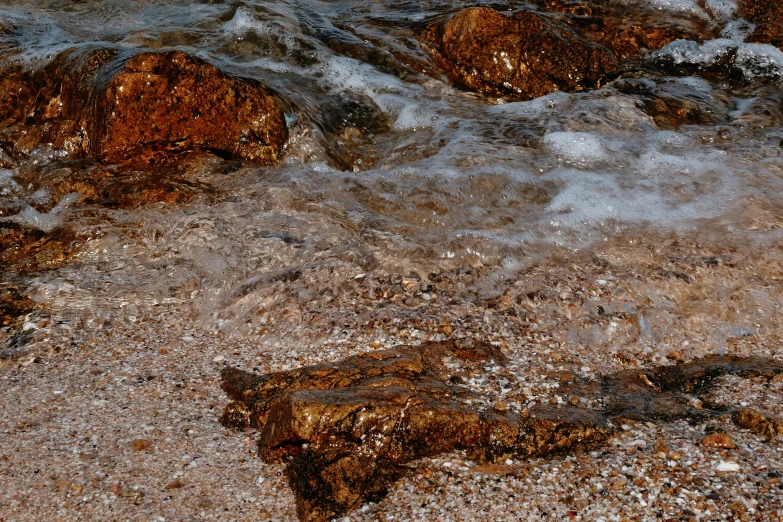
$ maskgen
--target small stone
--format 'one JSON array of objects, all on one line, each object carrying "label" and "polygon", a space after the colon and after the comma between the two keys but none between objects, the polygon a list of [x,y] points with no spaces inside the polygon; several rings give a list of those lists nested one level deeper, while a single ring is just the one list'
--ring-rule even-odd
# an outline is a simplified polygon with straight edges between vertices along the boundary
[{"label": "small stone", "polygon": [[515,468],[509,465],[495,464],[485,464],[471,467],[470,471],[477,473],[488,475],[492,475],[500,477],[505,476],[511,474],[515,471]]},{"label": "small stone", "polygon": [[120,496],[124,498],[128,498],[139,499],[143,498],[144,494],[141,490],[130,488],[123,488],[121,491]]},{"label": "small stone", "polygon": [[680,350],[676,350],[669,352],[666,357],[671,360],[678,362],[683,360],[683,352]]},{"label": "small stone", "polygon": [[224,360],[226,358],[222,355],[219,355],[213,358],[213,362],[220,362]]},{"label": "small stone", "polygon": [[168,353],[168,350],[166,348],[162,348],[159,350],[159,354],[164,355]]},{"label": "small stone", "polygon": [[142,439],[136,439],[130,442],[130,448],[134,451],[152,451],[152,447],[148,440]]},{"label": "small stone", "polygon": [[498,411],[506,411],[507,409],[507,403],[503,402],[498,402],[493,405],[494,409]]},{"label": "small stone", "polygon": [[723,449],[734,449],[737,447],[727,433],[720,432],[716,432],[703,438],[701,444],[707,447]]},{"label": "small stone", "polygon": [[720,463],[714,467],[715,470],[721,472],[734,472],[739,471],[740,467],[737,463],[729,461],[720,461]]},{"label": "small stone", "polygon": [[184,483],[181,479],[177,479],[167,484],[165,488],[168,489],[179,489],[183,487]]}]

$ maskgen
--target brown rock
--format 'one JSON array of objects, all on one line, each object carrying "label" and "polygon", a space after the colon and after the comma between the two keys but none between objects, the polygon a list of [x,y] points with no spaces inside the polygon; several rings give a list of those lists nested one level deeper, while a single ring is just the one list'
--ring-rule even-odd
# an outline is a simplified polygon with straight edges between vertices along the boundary
[{"label": "brown rock", "polygon": [[749,42],[762,43],[770,44],[783,49],[783,5],[779,2],[767,0],[738,0],[738,15],[755,24],[756,28],[753,33],[748,39]]},{"label": "brown rock", "polygon": [[0,223],[0,269],[12,273],[35,272],[62,267],[70,263],[80,244],[80,240],[72,231],[62,228],[55,229],[50,232],[46,232],[10,222]]},{"label": "brown rock", "polygon": [[5,327],[12,326],[18,323],[23,316],[31,312],[36,304],[28,297],[17,288],[8,284],[0,284],[0,327]]},{"label": "brown rock", "polygon": [[565,24],[589,40],[600,44],[611,50],[619,60],[637,58],[646,51],[659,49],[677,39],[701,41],[706,36],[714,36],[712,30],[702,18],[695,14],[684,12],[675,13],[669,10],[657,9],[654,5],[643,2],[635,2],[631,5],[624,0],[532,0],[531,3],[549,11],[564,14],[558,18],[558,22]]},{"label": "brown rock", "polygon": [[148,440],[142,439],[136,439],[130,442],[129,447],[134,451],[152,451],[152,447]]},{"label": "brown rock", "polygon": [[608,49],[583,38],[567,27],[557,24],[537,13],[525,10],[507,16],[489,8],[469,8],[458,13],[448,20],[430,25],[421,35],[421,45],[452,81],[484,94],[518,100],[532,99],[558,90],[572,92],[599,87],[606,82],[606,77],[618,69],[618,61]]},{"label": "brown rock", "polygon": [[[746,358],[713,356],[681,365],[619,372],[590,383],[581,381],[565,386],[565,393],[585,394],[600,398],[607,408],[601,411],[572,407],[537,407],[524,414],[476,406],[476,394],[452,383],[452,376],[443,359],[460,359],[465,367],[471,362],[507,362],[499,349],[484,343],[457,341],[402,347],[350,357],[340,361],[259,376],[228,367],[222,371],[223,388],[232,399],[221,420],[225,425],[240,428],[251,426],[259,430],[259,454],[267,461],[288,462],[287,474],[296,497],[299,519],[314,522],[342,515],[369,500],[378,502],[386,493],[388,486],[411,470],[404,465],[413,460],[459,450],[465,451],[471,460],[496,466],[508,459],[545,456],[600,444],[612,434],[608,419],[669,420],[714,416],[716,412],[691,406],[698,394],[706,392],[715,378],[727,373],[768,379],[783,372],[783,365],[770,361]],[[677,459],[682,456],[672,453],[668,458]]]},{"label": "brown rock", "polygon": [[716,432],[704,437],[701,442],[702,446],[721,449],[735,449],[736,446],[728,434],[721,432]]},{"label": "brown rock", "polygon": [[134,56],[97,97],[96,106],[97,127],[90,140],[93,155],[110,162],[124,162],[141,156],[148,160],[159,154],[193,149],[216,151],[270,165],[278,162],[287,133],[283,114],[273,97],[258,83],[229,77],[207,62],[178,51],[162,53],[144,53]]},{"label": "brown rock", "polygon": [[[655,81],[645,78],[637,79],[621,79],[612,83],[612,87],[623,93],[632,95],[637,101],[637,105],[654,120],[658,127],[664,129],[672,129],[682,125],[705,124],[714,124],[727,120],[730,112],[734,106],[734,100],[726,94],[714,91],[700,91],[671,79],[659,79]],[[682,358],[681,351],[674,351],[666,356],[678,361]],[[663,274],[685,279],[688,275],[673,273],[663,273]],[[680,359],[674,357],[679,354]]]},{"label": "brown rock", "polygon": [[741,409],[733,413],[733,420],[736,425],[741,428],[750,430],[754,433],[762,436],[769,440],[771,440],[778,436],[783,436],[783,422],[760,412],[748,409]]},{"label": "brown rock", "polygon": [[0,83],[0,124],[7,128],[16,155],[23,157],[42,144],[75,155],[91,155],[107,162],[142,165],[170,159],[183,152],[204,151],[224,156],[248,159],[266,165],[277,164],[287,137],[285,121],[281,108],[266,87],[256,81],[230,77],[209,63],[179,51],[140,54],[128,59],[108,49],[66,50],[44,68],[34,73],[24,74],[13,68],[2,71]]}]

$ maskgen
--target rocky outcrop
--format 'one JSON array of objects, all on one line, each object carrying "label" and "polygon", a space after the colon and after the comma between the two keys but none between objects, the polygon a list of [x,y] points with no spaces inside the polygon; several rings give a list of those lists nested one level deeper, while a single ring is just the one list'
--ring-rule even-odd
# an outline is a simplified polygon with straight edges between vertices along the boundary
[{"label": "rocky outcrop", "polygon": [[7,128],[4,133],[14,153],[22,157],[42,145],[77,156],[92,156],[109,163],[143,165],[167,160],[182,152],[207,151],[225,157],[243,158],[267,165],[278,163],[287,137],[284,115],[273,95],[259,82],[231,77],[205,61],[182,52],[143,53],[127,58],[110,49],[73,50],[62,53],[42,70],[28,75],[13,69],[3,74],[0,98],[0,123]]},{"label": "rocky outcrop", "polygon": [[296,497],[299,519],[310,522],[324,521],[357,508],[364,502],[381,500],[392,483],[409,472],[408,461],[461,449],[479,463],[502,462],[506,459],[542,456],[598,445],[613,434],[612,420],[670,421],[678,419],[703,419],[726,412],[726,407],[699,407],[696,398],[707,391],[714,379],[725,374],[770,378],[783,372],[783,365],[769,361],[715,356],[680,365],[620,372],[591,381],[573,375],[562,388],[564,395],[593,400],[605,407],[603,411],[576,407],[539,406],[529,411],[517,411],[460,385],[467,376],[477,377],[507,363],[504,355],[496,347],[478,342],[456,341],[402,347],[350,357],[341,361],[263,375],[227,368],[222,372],[222,386],[232,400],[221,419],[224,425],[240,429],[250,427],[259,430],[259,455],[269,462],[288,462],[287,474]]},{"label": "rocky outcrop", "polygon": [[783,3],[767,0],[740,0],[738,3],[738,15],[755,24],[756,28],[752,34],[748,39],[749,42],[770,44],[783,49]]},{"label": "rocky outcrop", "polygon": [[701,40],[707,30],[705,22],[694,16],[665,16],[636,4],[629,16],[629,4],[618,2],[577,2],[565,0],[536,0],[541,11],[523,9],[509,15],[490,8],[469,8],[429,25],[419,37],[422,47],[454,83],[484,94],[514,100],[527,100],[556,91],[576,92],[599,87],[611,80],[627,61],[639,58],[647,51],[658,49],[677,39]]},{"label": "rocky outcrop", "polygon": [[600,87],[607,76],[618,69],[620,63],[609,50],[581,37],[567,27],[556,24],[538,13],[522,11],[508,17],[491,8],[472,8],[459,12],[447,21],[430,25],[421,36],[422,46],[453,82],[488,95],[522,100],[535,98],[559,90],[571,92]]}]

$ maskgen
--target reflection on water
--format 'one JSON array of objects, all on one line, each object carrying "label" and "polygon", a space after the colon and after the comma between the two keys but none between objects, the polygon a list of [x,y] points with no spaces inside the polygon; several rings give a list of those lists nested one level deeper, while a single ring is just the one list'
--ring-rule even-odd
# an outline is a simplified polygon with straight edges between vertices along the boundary
[{"label": "reflection on water", "polygon": [[[291,136],[282,164],[267,169],[236,161],[197,157],[165,173],[168,188],[150,204],[136,207],[98,194],[91,199],[69,192],[75,177],[99,186],[104,170],[40,149],[21,162],[0,155],[0,217],[46,230],[65,223],[81,238],[77,263],[22,280],[55,315],[97,328],[105,318],[139,318],[154,314],[154,306],[176,303],[201,325],[262,334],[273,321],[326,323],[353,305],[358,318],[345,320],[351,328],[384,315],[380,302],[393,303],[396,315],[425,324],[438,308],[460,306],[460,300],[497,300],[499,312],[549,322],[550,332],[569,342],[620,347],[642,338],[669,346],[685,341],[682,330],[710,332],[717,344],[770,326],[768,319],[781,304],[782,288],[767,288],[746,270],[773,275],[780,261],[767,245],[779,245],[781,170],[783,52],[769,45],[741,43],[751,29],[726,2],[649,2],[688,16],[724,37],[698,42],[677,41],[650,55],[643,67],[600,90],[576,94],[554,93],[529,102],[503,103],[449,87],[417,43],[416,36],[426,24],[468,2],[232,2],[64,1],[13,2],[0,10],[0,21],[14,28],[0,34],[2,61],[33,69],[67,48],[97,46],[131,50],[181,49],[208,60],[229,73],[261,80],[284,97]],[[699,259],[732,253],[746,265],[710,268]],[[127,177],[126,190],[145,190],[146,177]],[[603,272],[632,281],[614,287]],[[429,288],[410,291],[401,278]]]}]

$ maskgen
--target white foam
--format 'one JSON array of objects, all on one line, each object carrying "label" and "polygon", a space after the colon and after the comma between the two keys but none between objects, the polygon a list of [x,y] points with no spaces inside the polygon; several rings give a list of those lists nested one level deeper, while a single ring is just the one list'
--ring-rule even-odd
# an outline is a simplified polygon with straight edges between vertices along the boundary
[{"label": "white foam", "polygon": [[52,231],[63,223],[64,213],[68,206],[78,201],[81,197],[76,193],[72,193],[63,197],[59,203],[47,213],[42,213],[27,204],[18,214],[0,219],[1,221],[14,222],[29,226],[47,232]]},{"label": "white foam", "polygon": [[738,42],[743,42],[753,33],[756,28],[756,25],[743,19],[737,20],[730,20],[722,30],[720,34],[722,38]]},{"label": "white foam", "polygon": [[8,195],[14,192],[21,190],[21,188],[12,177],[16,174],[14,170],[0,168],[0,195]]},{"label": "white foam", "polygon": [[[612,153],[603,145],[588,150],[598,151],[613,163],[609,167],[587,170],[564,165],[545,174],[543,179],[557,182],[561,189],[547,205],[546,212],[551,226],[573,230],[587,230],[611,223],[649,222],[660,226],[677,228],[688,225],[698,219],[715,216],[726,210],[739,188],[739,182],[724,164],[725,158],[718,152],[701,150],[690,138],[672,131],[651,133],[643,142],[629,140],[624,149],[614,144]],[[592,141],[581,134],[570,136],[566,133],[559,133],[555,140],[560,152],[568,150],[569,144]],[[600,145],[602,139],[596,136],[592,140]]]},{"label": "white foam", "polygon": [[590,164],[607,157],[606,150],[600,137],[594,134],[581,132],[553,132],[544,137],[543,142],[549,151],[568,162],[586,164]]},{"label": "white foam", "polygon": [[701,8],[696,0],[643,0],[647,3],[660,10],[666,10],[674,12],[682,12],[695,14],[704,18],[708,18],[708,16],[702,8]]},{"label": "white foam", "polygon": [[733,59],[733,64],[738,68],[749,78],[776,76],[783,76],[783,51],[771,45],[742,43],[728,39],[723,38],[707,41],[701,44],[691,41],[678,40],[653,53],[655,57],[669,57],[677,64],[689,63],[709,66],[728,56],[736,48],[736,54]]},{"label": "white foam", "polygon": [[732,18],[738,7],[734,0],[706,0],[705,5],[706,9],[716,18],[727,20]]}]

